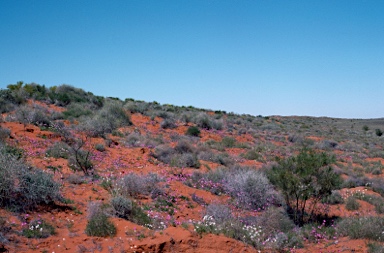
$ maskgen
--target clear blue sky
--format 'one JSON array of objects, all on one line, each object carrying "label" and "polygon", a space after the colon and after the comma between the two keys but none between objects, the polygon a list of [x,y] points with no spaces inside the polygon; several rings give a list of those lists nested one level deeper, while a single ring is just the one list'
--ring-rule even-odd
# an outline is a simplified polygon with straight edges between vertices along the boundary
[{"label": "clear blue sky", "polygon": [[34,82],[48,86],[69,84],[100,95],[151,101],[257,115],[301,115],[352,118],[369,118],[384,117],[384,0],[377,0],[261,1],[178,0],[130,1],[40,0],[36,1],[0,0],[0,87],[19,81]]}]

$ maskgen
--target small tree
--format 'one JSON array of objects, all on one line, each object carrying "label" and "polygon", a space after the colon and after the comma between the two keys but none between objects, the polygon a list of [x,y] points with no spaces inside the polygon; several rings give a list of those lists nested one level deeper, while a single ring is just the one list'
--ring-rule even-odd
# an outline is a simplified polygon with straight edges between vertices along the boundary
[{"label": "small tree", "polygon": [[380,137],[381,136],[383,135],[383,131],[380,129],[376,129],[375,131],[376,135]]},{"label": "small tree", "polygon": [[335,157],[323,153],[317,153],[312,150],[304,149],[296,156],[287,158],[268,171],[268,176],[271,182],[280,189],[285,199],[289,213],[296,224],[302,225],[306,222],[313,220],[317,205],[324,197],[330,196],[333,190],[338,189],[342,181],[340,175],[336,174],[330,165],[335,162]]}]

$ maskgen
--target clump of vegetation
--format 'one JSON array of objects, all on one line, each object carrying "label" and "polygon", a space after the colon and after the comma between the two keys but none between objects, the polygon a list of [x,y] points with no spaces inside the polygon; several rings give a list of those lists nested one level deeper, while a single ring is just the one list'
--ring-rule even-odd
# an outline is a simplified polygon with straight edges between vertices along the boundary
[{"label": "clump of vegetation", "polygon": [[335,162],[335,157],[322,153],[317,153],[312,150],[303,149],[297,156],[289,157],[267,171],[269,180],[281,190],[288,208],[288,212],[296,224],[302,225],[307,222],[313,220],[317,205],[322,199],[330,195],[332,191],[338,189],[341,185],[342,181],[340,175],[336,174],[330,165]]},{"label": "clump of vegetation", "polygon": [[55,228],[44,220],[40,219],[36,219],[27,224],[26,226],[22,231],[22,235],[28,238],[46,238],[52,235],[56,234]]},{"label": "clump of vegetation", "polygon": [[190,126],[190,128],[189,126],[186,132],[186,135],[197,137],[199,137],[201,132],[200,131],[198,127],[194,126]]},{"label": "clump of vegetation", "polygon": [[384,236],[382,232],[382,228],[384,227],[384,217],[376,217],[370,216],[372,217],[358,217],[344,218],[338,223],[338,227],[339,231],[342,236],[348,236],[352,239],[367,239],[384,242]]},{"label": "clump of vegetation", "polygon": [[90,202],[88,206],[88,222],[86,227],[85,232],[88,236],[107,237],[108,236],[112,237],[115,236],[116,232],[116,228],[114,224],[110,221],[104,209],[105,207],[99,202]]},{"label": "clump of vegetation", "polygon": [[29,210],[35,208],[39,205],[44,204],[48,205],[52,204],[56,201],[62,201],[63,199],[60,193],[60,185],[53,180],[52,175],[38,169],[30,168],[20,159],[11,154],[8,154],[4,146],[0,146],[0,206],[18,210]]},{"label": "clump of vegetation", "polygon": [[104,152],[105,150],[105,146],[104,145],[99,143],[100,144],[96,144],[95,146],[95,149],[100,152]]},{"label": "clump of vegetation", "polygon": [[48,157],[61,158],[68,159],[70,154],[70,148],[66,143],[62,142],[55,142],[53,145],[46,150],[46,156]]},{"label": "clump of vegetation", "polygon": [[167,145],[160,145],[156,147],[155,151],[152,155],[159,160],[172,166],[179,167],[187,167],[200,168],[200,162],[198,161],[196,149],[190,144],[186,141],[180,140],[174,148]]},{"label": "clump of vegetation", "polygon": [[349,196],[346,201],[345,206],[347,210],[351,211],[355,211],[359,209],[360,207],[360,205],[355,197],[351,196]]}]

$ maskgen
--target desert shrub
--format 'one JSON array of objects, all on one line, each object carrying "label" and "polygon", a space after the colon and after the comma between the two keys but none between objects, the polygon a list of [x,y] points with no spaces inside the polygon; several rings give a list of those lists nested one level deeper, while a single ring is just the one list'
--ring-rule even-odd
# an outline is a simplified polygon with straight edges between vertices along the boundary
[{"label": "desert shrub", "polygon": [[217,154],[214,156],[212,161],[221,165],[228,166],[230,166],[234,164],[235,163],[233,159],[228,155],[230,154],[224,153],[219,153],[221,154]]},{"label": "desert shrub", "polygon": [[166,118],[160,123],[160,127],[163,129],[173,129],[177,127],[175,120],[172,118]]},{"label": "desert shrub", "polygon": [[199,137],[201,132],[200,131],[198,127],[194,126],[191,126],[187,129],[186,134],[187,135],[192,136]]},{"label": "desert shrub", "polygon": [[336,141],[332,140],[324,140],[320,142],[318,146],[321,149],[327,150],[328,149],[333,149],[337,147],[338,145],[338,143]]},{"label": "desert shrub", "polygon": [[86,227],[85,232],[88,236],[107,237],[108,236],[113,237],[116,233],[116,228],[114,224],[110,221],[101,203],[97,202],[90,202],[88,205],[88,222]]},{"label": "desert shrub", "polygon": [[90,175],[93,171],[93,164],[91,160],[91,152],[83,149],[72,149],[71,155],[69,156],[68,161],[68,166],[74,171],[81,171],[86,175]]},{"label": "desert shrub", "polygon": [[230,137],[226,136],[222,138],[221,142],[224,148],[232,148],[236,146],[236,139],[232,137]]},{"label": "desert shrub", "polygon": [[295,134],[290,134],[288,137],[288,141],[292,143],[295,143],[302,144],[303,140],[304,140],[302,136]]},{"label": "desert shrub", "polygon": [[355,211],[359,209],[360,208],[360,204],[358,202],[355,197],[351,196],[349,196],[346,200],[345,206],[347,210],[351,211]]},{"label": "desert shrub", "polygon": [[121,218],[128,219],[132,212],[133,205],[131,200],[122,196],[118,195],[119,196],[116,196],[111,199],[111,204],[117,216]]},{"label": "desert shrub", "polygon": [[13,111],[17,103],[16,99],[12,91],[7,89],[8,90],[0,89],[0,112],[3,113]]},{"label": "desert shrub", "polygon": [[281,251],[285,249],[297,247],[302,245],[302,239],[294,235],[291,231],[294,225],[290,219],[283,212],[272,209],[269,211],[263,213],[261,217],[249,217],[237,218],[233,217],[230,210],[227,206],[219,204],[211,204],[207,206],[207,210],[202,221],[194,224],[196,232],[200,234],[205,233],[223,234],[228,237],[238,240],[253,246],[258,249],[262,249],[266,248]]},{"label": "desert shrub", "polygon": [[242,157],[248,160],[254,160],[261,161],[263,159],[262,155],[258,149],[254,148],[250,149],[252,150],[249,150],[246,152],[242,154],[241,153],[241,158]]},{"label": "desert shrub", "polygon": [[371,180],[365,177],[357,177],[353,175],[346,180],[342,183],[341,188],[353,188],[361,186],[366,186],[370,184],[371,184]]},{"label": "desert shrub", "polygon": [[105,146],[104,145],[99,143],[100,144],[96,144],[95,146],[95,148],[97,151],[104,152],[105,150]]},{"label": "desert shrub", "polygon": [[169,164],[172,166],[183,168],[185,167],[198,168],[200,167],[200,162],[199,162],[196,154],[192,153],[186,153],[182,154],[178,154],[172,157],[172,158]]},{"label": "desert shrub", "polygon": [[21,162],[14,157],[4,152],[4,147],[0,146],[0,202],[0,206],[7,206],[14,202],[14,197],[16,197],[18,190],[17,184],[18,176],[17,172],[26,169],[26,165]]},{"label": "desert shrub", "polygon": [[[313,218],[314,213],[316,210],[317,203],[325,197],[330,195],[332,191],[338,189],[342,182],[340,175],[336,174],[330,164],[334,162],[335,158],[324,153],[316,153],[311,150],[304,149],[296,156],[290,157],[285,160],[281,161],[278,165],[267,171],[268,177],[274,185],[276,185],[281,191],[288,206],[288,211],[290,212],[295,223],[302,225]],[[311,206],[306,206],[308,199],[311,199]]]},{"label": "desert shrub", "polygon": [[190,167],[199,168],[200,164],[198,160],[195,148],[186,141],[180,140],[174,148],[170,147],[166,145],[160,145],[156,147],[154,153],[152,153],[152,156],[159,160],[172,166],[181,167]]},{"label": "desert shrub", "polygon": [[152,222],[153,222],[151,218],[145,213],[141,207],[140,207],[130,199],[120,195],[115,195],[111,200],[111,204],[113,208],[115,214],[119,217],[133,222],[137,224],[149,227],[151,227]]},{"label": "desert shrub", "polygon": [[138,147],[143,145],[145,140],[145,138],[138,133],[134,132],[132,132],[126,137],[124,142],[125,142],[127,146],[132,147]]},{"label": "desert shrub", "polygon": [[102,107],[102,106],[104,102],[104,98],[98,96],[94,96],[93,94],[89,92],[85,92],[84,90],[69,85],[63,84],[63,85],[51,87],[50,89],[49,96],[50,98],[56,105],[61,106],[66,106],[72,103],[90,103],[94,105],[94,106],[98,108]]},{"label": "desert shrub", "polygon": [[381,136],[383,135],[383,131],[380,129],[375,129],[375,134],[380,137]]},{"label": "desert shrub", "polygon": [[50,236],[55,234],[55,228],[50,224],[44,220],[40,219],[35,219],[30,222],[27,226],[27,227],[22,230],[22,235],[28,238],[46,238]]},{"label": "desert shrub", "polygon": [[70,148],[66,143],[62,142],[55,142],[52,146],[47,149],[45,153],[47,157],[61,158],[68,159],[68,158],[70,154]]},{"label": "desert shrub", "polygon": [[353,197],[367,202],[375,206],[375,211],[379,214],[383,214],[384,212],[384,201],[382,197],[374,195],[362,193],[358,194],[354,194]]},{"label": "desert shrub", "polygon": [[176,152],[181,154],[186,153],[193,153],[195,150],[195,148],[188,142],[184,140],[180,140],[176,145],[174,149]]},{"label": "desert shrub", "polygon": [[223,224],[229,221],[233,218],[232,213],[230,209],[227,205],[212,203],[213,204],[209,204],[206,208],[206,215],[213,217],[214,220],[219,224]]},{"label": "desert shrub", "polygon": [[367,243],[368,251],[366,252],[371,253],[380,253],[384,252],[384,246],[379,244],[375,242],[369,242]]},{"label": "desert shrub", "polygon": [[222,130],[223,128],[223,126],[222,121],[213,119],[205,113],[200,113],[193,119],[194,123],[200,128],[209,130],[211,129]]},{"label": "desert shrub", "polygon": [[323,198],[322,201],[322,203],[331,204],[331,205],[340,204],[344,203],[344,200],[342,196],[339,191],[332,191],[331,195],[328,196]]},{"label": "desert shrub", "polygon": [[272,207],[264,211],[256,220],[256,224],[262,227],[267,235],[278,234],[276,233],[282,232],[286,233],[292,230],[295,226],[294,224],[287,214],[284,210],[285,209]]},{"label": "desert shrub", "polygon": [[31,123],[37,126],[43,126],[47,127],[51,126],[51,123],[52,119],[49,112],[46,108],[43,107],[38,105],[34,105],[33,108],[34,109],[30,112],[32,113],[31,118]]},{"label": "desert shrub", "polygon": [[169,164],[172,158],[176,153],[176,151],[171,147],[167,145],[160,145],[156,147],[153,154],[151,155],[153,156],[157,159],[165,163]]},{"label": "desert shrub", "polygon": [[4,128],[0,127],[0,142],[4,142],[6,140],[10,137],[11,133],[10,129],[6,128]]},{"label": "desert shrub", "polygon": [[136,197],[140,195],[147,195],[151,193],[155,189],[157,184],[164,180],[155,173],[150,173],[147,175],[138,175],[134,173],[129,173],[119,180],[117,181],[115,186],[114,191],[116,195]]},{"label": "desert shrub", "polygon": [[83,184],[85,181],[83,177],[75,174],[70,174],[66,179],[69,183],[77,185]]},{"label": "desert shrub", "polygon": [[62,201],[62,197],[59,191],[61,186],[53,180],[52,175],[37,169],[30,168],[20,159],[12,155],[5,153],[3,147],[0,147],[0,206],[7,207],[16,210],[29,210],[35,208],[41,204],[51,204],[55,201]]},{"label": "desert shrub", "polygon": [[101,137],[108,133],[112,133],[112,131],[120,127],[132,125],[132,123],[129,116],[123,108],[122,103],[115,101],[108,101],[103,107],[102,109],[97,112],[95,116],[83,120],[80,127],[80,130],[87,132],[89,135],[94,137],[101,136]]},{"label": "desert shrub", "polygon": [[82,116],[89,116],[93,114],[89,104],[79,103],[70,103],[72,104],[68,105],[67,110],[63,112],[62,111],[63,116],[65,119],[69,119],[78,118]]},{"label": "desert shrub", "polygon": [[267,177],[261,172],[249,168],[233,167],[229,172],[226,177],[224,186],[226,190],[236,201],[238,205],[244,208],[251,210],[257,210],[264,209],[274,203],[278,202],[277,195],[273,190],[272,186],[269,181]]},{"label": "desert shrub", "polygon": [[384,237],[382,232],[384,225],[384,217],[377,217],[369,216],[367,217],[358,217],[344,218],[337,224],[338,230],[341,236],[348,236],[352,239],[368,239],[378,241],[384,241]]},{"label": "desert shrub", "polygon": [[16,120],[24,125],[24,131],[28,124],[32,124],[33,117],[32,113],[32,108],[28,107],[30,106],[23,105],[18,107],[17,106],[15,113],[15,118]]},{"label": "desert shrub", "polygon": [[383,179],[379,178],[375,178],[364,184],[367,186],[371,186],[371,187],[373,191],[379,193],[383,198],[384,196],[384,183]]},{"label": "desert shrub", "polygon": [[37,169],[33,169],[26,172],[19,176],[19,182],[20,192],[23,197],[23,201],[22,202],[25,207],[35,207],[41,204],[51,204],[55,201],[59,201],[63,200],[59,190],[60,190],[60,185],[52,179],[52,175],[45,172]]}]

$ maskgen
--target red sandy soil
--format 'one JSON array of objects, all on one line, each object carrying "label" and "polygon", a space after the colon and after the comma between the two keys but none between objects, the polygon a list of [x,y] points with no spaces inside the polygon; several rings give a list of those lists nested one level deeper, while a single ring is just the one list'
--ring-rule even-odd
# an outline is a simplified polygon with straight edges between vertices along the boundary
[{"label": "red sandy soil", "polygon": [[[47,158],[44,154],[46,149],[61,138],[48,131],[42,131],[36,126],[28,125],[25,132],[23,124],[6,122],[1,126],[11,129],[12,142],[23,148],[27,154],[27,161],[36,167],[52,172],[46,166],[63,167],[53,176],[63,184],[62,191],[64,197],[74,201],[75,211],[62,204],[62,208],[43,209],[19,215],[1,210],[0,216],[6,217],[13,230],[22,231],[22,222],[27,222],[35,218],[40,217],[54,225],[57,234],[45,239],[29,239],[12,233],[7,249],[11,252],[23,252],[27,253],[38,252],[152,252],[192,252],[196,253],[223,252],[261,252],[236,240],[219,235],[210,234],[201,236],[194,232],[190,222],[200,220],[205,208],[193,202],[190,207],[186,207],[186,201],[179,198],[174,216],[176,227],[170,226],[162,231],[155,232],[126,220],[118,218],[111,218],[117,229],[117,235],[113,238],[88,237],[84,232],[87,222],[87,205],[89,201],[99,200],[107,202],[112,196],[96,182],[90,182],[78,185],[72,184],[67,181],[68,176],[75,173],[67,167],[67,160],[63,159]],[[195,169],[175,169],[157,162],[149,162],[151,148],[144,147],[130,148],[124,146],[119,138],[110,136],[116,143],[102,152],[95,151],[97,158],[95,164],[98,172],[102,177],[113,175],[119,177],[131,172],[142,174],[155,172],[168,177],[169,193],[176,197],[185,196],[189,198],[194,194],[203,199],[207,203],[216,203],[225,202],[229,197],[214,195],[206,191],[188,187],[175,178],[181,173],[192,173]],[[366,242],[362,240],[351,240],[347,238],[338,238],[337,240],[321,242],[317,244],[307,244],[304,249],[292,250],[294,252],[366,252]],[[146,117],[139,114],[130,115],[135,126],[120,129],[131,133],[136,129],[156,134],[161,132],[165,138],[170,138],[170,133],[184,134],[188,126],[181,126],[173,130],[161,130],[160,125],[161,119],[157,118],[153,121]],[[224,135],[219,131],[207,131],[203,130],[201,139],[220,141]],[[355,213],[347,211],[341,205],[332,207],[331,213],[342,216],[351,216]],[[235,157],[240,155],[245,150],[237,148],[227,149],[230,155]],[[362,207],[360,213],[371,212],[374,208],[367,203],[361,202]],[[251,142],[255,139],[248,134],[237,138],[240,142]],[[243,160],[242,164],[255,166],[259,168],[263,165],[259,162]],[[94,138],[87,144],[91,146],[104,141],[99,138]],[[207,164],[213,169],[218,165],[201,160],[201,164]],[[136,200],[145,203],[151,200],[144,198]],[[184,226],[179,225],[183,223],[190,225]],[[52,106],[52,110],[60,110]],[[316,142],[319,138],[312,137]]]}]

